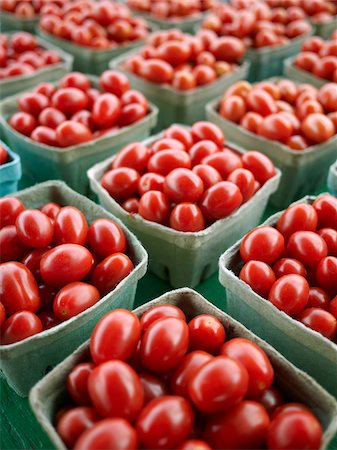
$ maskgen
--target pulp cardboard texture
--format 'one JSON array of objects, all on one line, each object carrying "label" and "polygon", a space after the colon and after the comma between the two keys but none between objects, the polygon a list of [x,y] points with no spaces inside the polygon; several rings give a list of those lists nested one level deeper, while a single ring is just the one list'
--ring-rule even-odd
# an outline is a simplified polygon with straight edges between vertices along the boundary
[{"label": "pulp cardboard texture", "polygon": [[49,33],[47,33],[38,28],[38,34],[47,41],[62,49],[73,56],[74,60],[74,70],[95,75],[99,75],[108,68],[108,64],[111,59],[116,57],[121,54],[141,46],[144,44],[144,40],[135,41],[133,44],[122,44],[112,49],[104,50],[94,49],[89,47],[81,46],[67,40],[56,37]]},{"label": "pulp cardboard texture", "polygon": [[27,396],[30,388],[54,366],[71,353],[89,337],[98,320],[110,310],[118,308],[132,309],[138,281],[146,273],[147,263],[147,253],[136,238],[120,221],[96,204],[72,190],[61,181],[50,181],[22,191],[14,195],[22,201],[27,208],[37,208],[47,202],[56,202],[62,205],[75,206],[83,212],[87,219],[89,224],[99,218],[106,218],[111,219],[118,223],[125,233],[128,244],[128,253],[136,268],[112,291],[106,295],[97,303],[85,311],[53,328],[16,343],[0,346],[0,367],[10,385],[20,396]]},{"label": "pulp cardboard texture", "polygon": [[[157,120],[158,108],[150,103],[150,111],[146,117],[137,123],[122,128],[114,133],[108,134],[89,142],[64,148],[54,147],[35,142],[12,128],[7,121],[12,114],[17,111],[17,104],[20,94],[3,100],[0,104],[0,125],[9,144],[20,155],[24,172],[27,178],[33,183],[54,179],[61,179],[74,189],[84,194],[88,192],[89,188],[86,172],[92,165],[111,155],[129,142],[141,140],[149,136],[151,130],[155,125]],[[98,78],[89,76],[93,86],[98,87]]]},{"label": "pulp cardboard texture", "polygon": [[[173,287],[189,286],[193,287],[213,274],[217,269],[218,259],[222,252],[248,231],[259,223],[268,202],[270,196],[278,187],[280,176],[279,172],[262,187],[249,201],[244,204],[233,214],[228,217],[218,221],[200,232],[180,232],[165,226],[145,220],[139,214],[131,214],[124,210],[108,193],[101,185],[100,181],[103,175],[109,168],[115,157],[111,157],[91,168],[88,172],[91,188],[98,196],[100,202],[104,207],[122,220],[139,238],[149,253],[149,269],[159,277],[169,281]],[[160,133],[144,141],[144,145],[149,145],[162,137],[164,133]],[[242,150],[236,146],[231,147],[241,154]]]},{"label": "pulp cardboard texture", "polygon": [[[240,256],[240,240],[224,253],[219,259],[219,279],[226,291],[226,299],[225,310],[233,317],[242,323],[259,336],[268,342],[294,364],[317,380],[324,388],[337,398],[337,345],[331,341],[297,321],[275,307],[268,301],[253,291],[250,286],[238,278],[239,269],[243,266]],[[277,222],[282,213],[280,212],[270,217],[263,225],[274,226]],[[312,203],[315,198],[307,196],[298,202]]]},{"label": "pulp cardboard texture", "polygon": [[130,8],[133,13],[134,14],[144,18],[150,25],[156,29],[164,30],[173,29],[179,29],[184,32],[188,32],[193,33],[196,27],[199,27],[209,12],[200,13],[193,16],[189,18],[187,17],[179,19],[179,18],[173,20],[168,18],[161,19],[157,19],[152,15],[147,13],[143,13],[135,9]]},{"label": "pulp cardboard texture", "polygon": [[212,99],[220,94],[238,80],[245,79],[250,65],[245,61],[236,70],[229,74],[221,77],[214,82],[202,87],[188,91],[179,91],[174,89],[168,85],[162,85],[150,82],[124,69],[124,63],[129,57],[138,53],[138,49],[123,55],[111,61],[108,67],[120,70],[127,75],[134,89],[138,89],[151,101],[158,107],[160,111],[156,130],[158,131],[170,125],[174,122],[190,125],[199,120],[202,120],[205,116],[205,104]]},{"label": "pulp cardboard texture", "polygon": [[19,17],[12,13],[4,11],[5,10],[0,10],[0,28],[1,32],[16,30],[24,31],[34,33],[36,25],[38,24],[39,19],[38,15],[32,18],[27,18]]},{"label": "pulp cardboard texture", "polygon": [[[169,292],[154,300],[136,309],[134,313],[140,318],[148,309],[161,304],[172,304],[181,308],[189,319],[200,314],[210,314],[214,316],[225,326],[227,339],[242,337],[255,343],[263,349],[269,357],[275,371],[275,380],[280,389],[289,395],[292,400],[302,402],[309,406],[320,421],[324,429],[324,434],[321,449],[326,449],[337,429],[337,404],[335,399],[305,373],[299,370],[268,344],[259,338],[234,319],[214,306],[198,293],[187,288]],[[64,401],[67,397],[66,388],[66,378],[71,369],[78,363],[88,359],[89,353],[89,341],[87,341],[36,385],[31,391],[29,399],[33,411],[41,425],[57,449],[65,450],[65,446],[56,431],[53,424],[55,413],[64,405]]]},{"label": "pulp cardboard texture", "polygon": [[9,161],[4,164],[0,165],[0,196],[4,196],[17,191],[18,182],[20,179],[22,174],[20,157],[14,152],[12,152],[0,139],[0,144],[7,150],[9,157]]},{"label": "pulp cardboard texture", "polygon": [[298,68],[294,63],[295,57],[290,57],[284,61],[284,65],[283,72],[285,75],[287,77],[302,83],[308,83],[318,88],[324,86],[328,81],[322,78],[320,78],[307,71]]},{"label": "pulp cardboard texture", "polygon": [[330,165],[336,160],[337,154],[337,135],[325,143],[312,146],[300,152],[293,150],[279,142],[266,139],[248,131],[237,124],[223,118],[218,112],[218,108],[220,97],[206,105],[206,113],[207,119],[218,125],[223,131],[227,139],[247,150],[257,150],[267,155],[282,172],[281,180],[278,190],[271,198],[271,202],[275,207],[282,208],[286,207],[293,201],[300,198],[321,185],[326,181],[327,176]]},{"label": "pulp cardboard texture", "polygon": [[330,39],[330,38],[332,34],[337,28],[337,16],[336,14],[331,22],[325,23],[319,23],[315,21],[311,20],[310,21],[311,25],[313,26],[314,32],[313,34],[321,37],[324,39]]},{"label": "pulp cardboard texture", "polygon": [[[56,51],[62,59],[60,63],[47,66],[34,72],[35,73],[18,76],[0,80],[0,99],[11,96],[20,92],[26,91],[40,83],[45,82],[49,82],[58,80],[64,76],[64,75],[72,70],[73,61],[73,57],[69,54],[42,39],[37,36],[35,36],[38,43],[43,48]],[[7,33],[8,36],[12,36],[15,32]],[[2,12],[0,12],[1,17]]]},{"label": "pulp cardboard texture", "polygon": [[328,178],[328,186],[329,192],[336,196],[337,196],[337,159],[335,163],[330,168]]}]

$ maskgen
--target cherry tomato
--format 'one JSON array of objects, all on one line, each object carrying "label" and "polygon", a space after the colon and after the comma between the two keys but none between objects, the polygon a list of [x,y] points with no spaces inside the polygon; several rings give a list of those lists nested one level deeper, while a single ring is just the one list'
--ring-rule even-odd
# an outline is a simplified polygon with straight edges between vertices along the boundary
[{"label": "cherry tomato", "polygon": [[70,283],[83,279],[89,272],[92,266],[93,258],[90,252],[85,248],[77,244],[63,244],[53,248],[44,254],[40,263],[40,269],[41,277],[47,285],[57,287],[62,287]]},{"label": "cherry tomato", "polygon": [[311,287],[309,293],[308,304],[307,302],[306,308],[321,308],[325,310],[327,310],[329,306],[330,300],[330,296],[323,290],[317,287]]},{"label": "cherry tomato", "polygon": [[282,113],[278,113],[274,114],[271,114],[267,117],[265,117],[258,127],[257,133],[266,139],[275,140],[283,142],[287,142],[292,135],[294,130],[291,121]]},{"label": "cherry tomato", "polygon": [[0,199],[0,229],[6,226],[11,225],[15,225],[16,219],[21,212],[25,210],[24,206],[20,200],[14,197],[4,197]]},{"label": "cherry tomato", "polygon": [[273,266],[273,270],[277,279],[285,275],[294,274],[300,275],[304,277],[305,278],[307,278],[307,272],[303,264],[299,261],[295,259],[289,258],[280,258]]},{"label": "cherry tomato", "polygon": [[334,125],[330,118],[320,113],[312,113],[307,116],[303,121],[301,125],[301,129],[305,137],[316,144],[320,144],[330,139],[336,132]]},{"label": "cherry tomato", "polygon": [[34,141],[47,145],[52,146],[56,146],[58,145],[57,140],[56,131],[50,128],[43,126],[39,126],[31,133],[30,138]]},{"label": "cherry tomato", "polygon": [[75,407],[64,413],[57,424],[57,432],[67,447],[68,448],[73,448],[80,436],[87,430],[93,426],[96,422],[100,420],[100,417],[97,413],[93,408],[85,407]]},{"label": "cherry tomato", "polygon": [[277,107],[273,98],[269,93],[264,90],[260,89],[255,89],[248,93],[246,100],[248,109],[259,114],[264,117],[273,114],[277,113]]},{"label": "cherry tomato", "polygon": [[226,339],[226,335],[224,327],[219,320],[212,316],[207,314],[195,316],[188,324],[189,330],[189,336],[190,342],[189,346],[190,350],[202,350],[212,354],[217,354]]},{"label": "cherry tomato", "polygon": [[202,84],[202,81],[207,81],[204,76],[203,80],[201,76],[202,76],[206,75],[201,73],[197,79],[197,75],[198,76],[195,71],[191,72],[187,70],[179,70],[174,73],[172,83],[172,87],[178,90],[182,91],[186,91],[194,89],[197,85],[198,84]]},{"label": "cherry tomato", "polygon": [[195,166],[194,166],[192,170],[194,173],[200,177],[204,185],[204,189],[206,190],[210,188],[212,186],[222,181],[222,180],[221,176],[217,170],[212,167],[207,165],[208,164],[199,164]]},{"label": "cherry tomato", "polygon": [[198,410],[205,413],[211,413],[220,412],[232,407],[239,403],[243,399],[247,392],[249,379],[248,372],[242,364],[229,358],[223,356],[219,356],[212,359],[207,363],[201,366],[188,383],[188,389],[189,395],[193,403]]},{"label": "cherry tomato", "polygon": [[286,240],[296,231],[315,231],[317,227],[318,219],[317,214],[315,210],[312,206],[308,204],[301,203],[289,207],[283,212],[280,218],[277,223],[277,228],[283,235]]},{"label": "cherry tomato", "polygon": [[91,224],[88,230],[88,243],[90,247],[96,255],[103,259],[112,254],[120,252],[122,253],[126,251],[127,245],[126,238],[123,231],[117,224],[112,221],[108,219],[98,219]]},{"label": "cherry tomato", "polygon": [[243,57],[245,52],[245,48],[241,40],[235,37],[229,36],[224,36],[215,40],[211,45],[210,50],[213,54],[217,60],[224,61],[231,63],[235,62]]},{"label": "cherry tomato", "polygon": [[140,381],[144,392],[144,406],[148,404],[152,400],[163,396],[169,394],[168,389],[164,382],[159,378],[147,373],[139,374]]},{"label": "cherry tomato", "polygon": [[178,231],[187,232],[197,232],[203,230],[205,227],[205,223],[204,218],[200,209],[198,206],[192,203],[188,203],[184,202],[186,203],[181,203],[175,206],[172,211],[169,219],[170,227]]},{"label": "cherry tomato", "polygon": [[30,271],[34,277],[37,281],[41,281],[40,270],[40,263],[41,259],[43,256],[51,247],[46,247],[48,248],[42,248],[33,250],[25,255],[25,256],[22,260],[22,262]]},{"label": "cherry tomato", "polygon": [[188,202],[194,202],[198,201],[201,196],[203,192],[203,183],[201,179],[195,174],[190,170],[182,168],[178,168],[173,170],[166,176],[163,187],[164,192],[167,196],[173,203]]},{"label": "cherry tomato", "polygon": [[332,228],[337,229],[337,199],[331,195],[322,195],[316,199],[313,203],[313,207],[314,207],[318,216],[318,227],[319,229],[327,227],[331,227]]},{"label": "cherry tomato", "polygon": [[[41,332],[42,330],[42,324],[40,320],[33,312],[26,310],[16,312],[9,317],[4,323],[1,330],[1,344],[6,345],[21,341],[22,340]],[[8,311],[7,307],[5,311]]]},{"label": "cherry tomato", "polygon": [[93,286],[89,284],[80,282],[73,282],[63,287],[57,294],[54,300],[53,309],[55,316],[62,321],[66,320],[84,311],[92,306],[99,301],[100,295],[97,289]]},{"label": "cherry tomato", "polygon": [[336,230],[332,228],[322,228],[322,229],[318,231],[318,233],[325,241],[327,245],[328,249],[328,255],[335,256],[337,256],[337,230]]},{"label": "cherry tomato", "polygon": [[51,102],[51,106],[55,108],[63,113],[68,117],[72,115],[81,110],[86,109],[88,102],[88,98],[86,94],[81,90],[75,87],[59,88],[52,97]]},{"label": "cherry tomato", "polygon": [[245,400],[235,406],[229,411],[210,418],[206,424],[205,437],[213,449],[223,449],[262,448],[266,439],[270,424],[270,420],[266,410],[261,404],[254,401]]},{"label": "cherry tomato", "polygon": [[25,210],[19,214],[16,220],[16,227],[18,236],[23,243],[28,246],[36,248],[42,248],[48,246],[51,241],[53,237],[53,226],[49,218],[44,214],[38,210]]},{"label": "cherry tomato", "polygon": [[83,245],[86,241],[87,236],[88,232],[88,225],[85,217],[81,211],[75,207],[69,206],[61,208],[55,220],[54,225],[54,241],[56,245],[64,244],[69,243]]},{"label": "cherry tomato", "polygon": [[87,406],[91,405],[91,401],[88,390],[88,378],[90,374],[94,368],[94,364],[88,362],[84,362],[76,365],[67,376],[67,389],[69,394],[76,404],[83,406]]},{"label": "cherry tomato", "polygon": [[128,212],[132,214],[138,213],[139,207],[139,201],[137,198],[133,197],[130,198],[121,203],[122,208],[126,210]]},{"label": "cherry tomato", "polygon": [[153,153],[158,153],[159,151],[166,150],[177,150],[186,151],[184,144],[180,141],[176,139],[164,138],[162,138],[157,141],[151,145],[151,149]]},{"label": "cherry tomato", "polygon": [[273,177],[276,173],[275,168],[271,160],[266,156],[259,152],[253,151],[248,151],[242,155],[241,160],[244,168],[252,172],[255,178],[259,183],[263,184],[269,179]]},{"label": "cherry tomato", "polygon": [[289,316],[294,316],[304,309],[308,301],[309,295],[309,286],[307,280],[302,276],[294,274],[290,274],[281,277],[275,282],[270,291],[268,299],[275,306],[282,311],[286,312]]},{"label": "cherry tomato", "polygon": [[56,109],[51,107],[46,107],[48,108],[43,109],[39,115],[38,117],[38,121],[40,125],[54,129],[55,129],[66,120],[66,116],[60,111]]},{"label": "cherry tomato", "polygon": [[56,203],[52,202],[51,202],[44,204],[40,209],[41,212],[45,214],[51,219],[55,220],[57,215],[61,209],[61,206]]},{"label": "cherry tomato", "polygon": [[254,195],[255,189],[255,180],[254,176],[250,171],[246,169],[239,168],[232,171],[226,180],[236,184],[240,190],[243,198],[243,202],[247,201]]},{"label": "cherry tomato", "polygon": [[161,397],[153,400],[143,409],[136,423],[136,431],[143,448],[168,449],[175,448],[182,440],[187,438],[191,433],[194,421],[194,416],[193,411],[189,403],[182,397],[169,395]]},{"label": "cherry tomato", "polygon": [[30,114],[23,112],[18,112],[13,114],[9,120],[9,122],[10,126],[18,132],[24,135],[29,136],[30,136],[33,130],[35,129],[36,125],[36,119]]},{"label": "cherry tomato", "polygon": [[169,174],[173,170],[177,168],[182,168],[191,169],[191,160],[189,155],[185,152],[178,150],[162,150],[152,156],[149,161],[147,168],[149,172],[153,172],[165,176]]},{"label": "cherry tomato", "polygon": [[90,350],[93,361],[98,365],[109,360],[118,359],[125,361],[133,354],[137,346],[140,336],[140,324],[137,316],[127,310],[117,309],[107,314],[97,323],[91,336],[90,345]]},{"label": "cherry tomato", "polygon": [[122,361],[117,360],[113,360],[102,363],[94,368],[90,374],[88,380],[88,386],[90,397],[94,406],[100,415],[104,417],[119,417],[131,421],[137,418],[142,408],[144,397],[142,386],[138,376],[134,370],[129,365]]},{"label": "cherry tomato", "polygon": [[217,75],[214,69],[211,67],[207,65],[197,65],[193,70],[192,74],[193,74],[197,86],[202,86],[211,83],[217,79]]},{"label": "cherry tomato", "polygon": [[149,327],[149,326],[157,320],[162,318],[173,317],[186,321],[185,315],[181,309],[173,305],[167,304],[162,305],[154,306],[143,314],[140,320],[141,328],[144,333]]},{"label": "cherry tomato", "polygon": [[260,261],[249,260],[242,268],[239,275],[240,279],[247,283],[251,287],[253,291],[265,298],[267,298],[269,294],[270,290],[276,279],[275,275],[273,271],[268,264]]},{"label": "cherry tomato", "polygon": [[306,326],[316,331],[324,336],[329,339],[333,339],[335,337],[337,330],[337,321],[335,317],[331,313],[320,308],[312,307],[304,309],[296,318]]},{"label": "cherry tomato", "polygon": [[224,181],[216,184],[205,191],[199,202],[199,206],[205,218],[212,221],[224,218],[233,213],[242,203],[243,199],[239,188],[234,184],[228,181]]},{"label": "cherry tomato", "polygon": [[170,370],[180,363],[188,349],[188,326],[184,320],[173,317],[164,317],[157,320],[146,329],[141,341],[141,360],[144,367],[154,372],[164,372]]},{"label": "cherry tomato", "polygon": [[219,148],[222,148],[224,144],[224,135],[221,129],[216,125],[206,121],[200,121],[193,124],[190,132],[195,143],[204,140],[210,140],[214,142]]},{"label": "cherry tomato", "polygon": [[308,266],[315,266],[319,263],[321,259],[327,257],[327,246],[325,242],[322,237],[315,233],[311,231],[297,231],[290,236],[287,246],[287,252],[289,256],[294,258],[298,260],[304,264]]},{"label": "cherry tomato", "polygon": [[62,147],[66,147],[81,144],[89,141],[93,139],[93,136],[90,130],[85,126],[78,122],[71,120],[61,123],[56,129],[56,137],[58,144]]},{"label": "cherry tomato", "polygon": [[285,402],[284,401],[282,394],[279,389],[273,386],[270,386],[270,387],[261,392],[260,394],[251,398],[251,399],[260,403],[265,407],[269,415],[270,415]]},{"label": "cherry tomato", "polygon": [[145,193],[141,198],[139,204],[139,213],[144,219],[155,222],[163,224],[167,223],[169,218],[170,210],[170,206],[169,201],[167,197],[164,193],[157,191],[152,190]]},{"label": "cherry tomato", "polygon": [[71,120],[79,123],[83,125],[91,131],[95,131],[96,125],[95,127],[95,123],[93,119],[92,113],[86,110],[82,110],[77,112],[72,116],[71,115]]},{"label": "cherry tomato", "polygon": [[122,94],[121,98],[121,102],[122,106],[125,106],[131,104],[139,104],[143,106],[146,112],[149,110],[149,105],[147,100],[145,96],[139,91],[130,89]]},{"label": "cherry tomato", "polygon": [[134,268],[133,264],[129,257],[121,253],[116,253],[107,257],[96,266],[92,273],[91,278],[91,283],[95,285],[98,289],[102,297],[114,289],[119,283],[131,273]]},{"label": "cherry tomato", "polygon": [[240,123],[244,117],[246,113],[246,103],[242,97],[233,95],[229,97],[221,99],[219,112],[222,117],[233,122]]},{"label": "cherry tomato", "polygon": [[76,88],[81,90],[85,92],[90,88],[90,81],[87,76],[82,73],[78,72],[71,72],[63,77],[60,81],[60,87],[63,88]]},{"label": "cherry tomato", "polygon": [[107,128],[111,127],[116,123],[119,118],[121,112],[121,108],[120,101],[116,95],[108,93],[99,96],[95,102],[93,106],[92,112],[93,118],[97,126],[101,128]]},{"label": "cherry tomato", "polygon": [[262,226],[253,230],[244,237],[240,246],[240,254],[243,261],[246,262],[253,260],[261,261],[270,264],[277,260],[281,255],[285,249],[283,236],[274,228],[267,226]]},{"label": "cherry tomato", "polygon": [[36,118],[38,117],[42,110],[49,106],[49,100],[45,95],[34,92],[30,93],[26,93],[21,96],[18,102],[18,106],[21,111],[30,114]]},{"label": "cherry tomato", "polygon": [[225,181],[228,177],[234,170],[242,168],[242,163],[240,158],[237,154],[230,150],[225,148],[222,152],[214,153],[202,159],[202,164],[206,164],[216,169]]},{"label": "cherry tomato", "polygon": [[147,112],[146,108],[143,105],[135,103],[134,104],[130,104],[122,107],[118,122],[119,126],[123,127],[126,126],[130,125],[138,121],[139,121],[145,117]]},{"label": "cherry tomato", "polygon": [[177,140],[183,143],[186,150],[189,150],[190,148],[193,144],[193,139],[191,133],[185,128],[180,125],[179,125],[173,124],[175,125],[172,125],[164,131],[164,138],[176,139]]},{"label": "cherry tomato", "polygon": [[4,305],[0,302],[0,327],[2,326],[5,321],[6,317],[6,313]]},{"label": "cherry tomato", "polygon": [[121,150],[117,154],[112,164],[112,169],[116,169],[122,167],[128,167],[133,169],[142,174],[146,169],[148,161],[151,155],[150,149],[141,143],[131,143],[126,146]]},{"label": "cherry tomato", "polygon": [[91,427],[82,434],[76,444],[73,450],[97,450],[100,448],[108,449],[112,450],[117,448],[120,450],[135,450],[138,448],[137,441],[137,436],[135,431],[132,427],[126,420],[119,418],[113,418],[111,419],[105,419],[98,422]]},{"label": "cherry tomato", "polygon": [[151,191],[163,191],[163,187],[165,179],[162,175],[156,174],[157,173],[148,172],[141,177],[138,183],[138,191],[141,196],[145,194],[146,192]]},{"label": "cherry tomato", "polygon": [[337,257],[329,256],[327,257],[323,257],[320,261],[317,267],[316,271],[316,275],[319,286],[332,296],[335,296],[337,293]]},{"label": "cherry tomato", "polygon": [[140,73],[142,77],[151,82],[156,83],[169,83],[172,81],[174,72],[171,65],[165,61],[159,59],[153,58],[154,59],[145,60],[140,68]]},{"label": "cherry tomato", "polygon": [[177,41],[173,40],[169,40],[162,43],[158,48],[158,57],[173,66],[177,66],[186,62],[187,62],[190,57],[191,51],[189,46],[187,42]]},{"label": "cherry tomato", "polygon": [[259,127],[263,120],[263,118],[261,115],[254,112],[247,112],[243,118],[242,119],[240,123],[241,126],[251,132],[257,134],[258,130]]},{"label": "cherry tomato", "polygon": [[335,83],[328,83],[321,87],[318,93],[318,99],[326,111],[331,112],[337,111],[336,102],[337,104],[337,84]]},{"label": "cherry tomato", "polygon": [[0,250],[1,248],[0,257],[0,262],[2,263],[10,261],[20,260],[31,250],[19,239],[15,225],[9,225],[0,229]]},{"label": "cherry tomato", "polygon": [[270,450],[275,448],[287,450],[288,449],[303,449],[308,448],[315,449],[319,449],[321,445],[323,431],[320,424],[313,414],[307,411],[288,412],[278,414],[271,422],[268,432],[267,441],[267,445]]},{"label": "cherry tomato", "polygon": [[194,166],[201,163],[202,160],[209,155],[217,153],[219,150],[219,146],[218,148],[217,144],[210,140],[201,140],[194,144],[189,150],[189,154],[191,158],[192,164]]}]

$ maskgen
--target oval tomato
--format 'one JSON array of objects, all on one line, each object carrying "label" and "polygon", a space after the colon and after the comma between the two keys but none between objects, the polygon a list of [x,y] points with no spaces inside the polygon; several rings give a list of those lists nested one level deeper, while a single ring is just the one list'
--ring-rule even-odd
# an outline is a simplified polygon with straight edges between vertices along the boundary
[{"label": "oval tomato", "polygon": [[30,311],[24,310],[16,312],[9,317],[4,323],[1,330],[1,344],[6,345],[21,341],[22,340],[41,332],[43,330],[41,322],[37,315]]},{"label": "oval tomato", "polygon": [[57,294],[53,303],[53,310],[56,317],[63,321],[75,316],[89,308],[99,301],[100,295],[97,289],[93,286],[89,284],[81,282],[73,282],[63,287]]}]

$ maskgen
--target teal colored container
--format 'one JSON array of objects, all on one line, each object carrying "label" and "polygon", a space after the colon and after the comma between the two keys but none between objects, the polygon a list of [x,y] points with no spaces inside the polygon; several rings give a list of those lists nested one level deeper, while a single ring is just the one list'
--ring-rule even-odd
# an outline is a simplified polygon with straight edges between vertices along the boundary
[{"label": "teal colored container", "polygon": [[0,196],[4,196],[16,192],[18,187],[18,183],[20,179],[22,174],[20,157],[14,152],[9,149],[4,142],[0,140],[0,144],[5,148],[9,156],[9,161],[4,164],[0,165]]},{"label": "teal colored container", "polygon": [[323,38],[324,39],[330,39],[333,32],[337,30],[337,16],[336,14],[331,22],[324,23],[320,23],[316,21],[311,20],[310,22],[313,27],[314,31],[314,34],[319,36]]},{"label": "teal colored container", "polygon": [[318,88],[324,86],[329,81],[322,78],[317,77],[310,72],[303,70],[297,67],[294,63],[295,57],[290,57],[284,61],[284,65],[283,72],[287,77],[302,83],[308,83]]},{"label": "teal colored container", "polygon": [[335,163],[330,168],[328,178],[328,188],[329,192],[337,197],[337,159]]},{"label": "teal colored container", "polygon": [[2,33],[8,31],[18,30],[23,31],[34,33],[37,25],[39,21],[39,17],[35,16],[32,18],[27,18],[19,17],[12,13],[4,11],[5,10],[0,10],[0,29]]},{"label": "teal colored container", "polygon": [[134,264],[135,268],[127,277],[118,284],[116,288],[98,301],[95,305],[66,321],[50,329],[28,338],[22,341],[7,345],[0,345],[0,368],[6,378],[9,385],[21,396],[27,396],[31,387],[41,378],[72,352],[89,337],[98,320],[109,311],[118,308],[132,309],[138,281],[145,275],[147,267],[147,253],[135,236],[116,218],[98,205],[70,189],[65,183],[58,181],[49,181],[19,192],[13,196],[20,199],[27,208],[37,208],[48,202],[56,202],[62,205],[74,206],[81,210],[87,219],[89,224],[99,218],[106,218],[115,221],[122,229],[126,236],[128,247],[128,254]]}]

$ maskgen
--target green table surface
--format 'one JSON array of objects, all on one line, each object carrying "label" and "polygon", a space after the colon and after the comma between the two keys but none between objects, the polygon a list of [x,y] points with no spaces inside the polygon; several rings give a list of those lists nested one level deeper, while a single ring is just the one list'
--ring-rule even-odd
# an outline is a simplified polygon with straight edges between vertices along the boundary
[{"label": "green table surface", "polygon": [[[52,449],[53,447],[48,438],[36,420],[30,408],[27,398],[21,398],[10,388],[5,380],[1,377],[0,382],[0,450],[15,449]],[[134,306],[138,306],[172,289],[168,283],[161,280],[151,273],[147,273],[143,279],[139,282]],[[224,301],[224,290],[218,280],[218,272],[200,285],[195,289],[220,308]],[[263,220],[277,211],[269,206],[264,215]],[[329,450],[337,450],[337,434],[329,448]],[[326,188],[313,193],[326,192]]]}]

